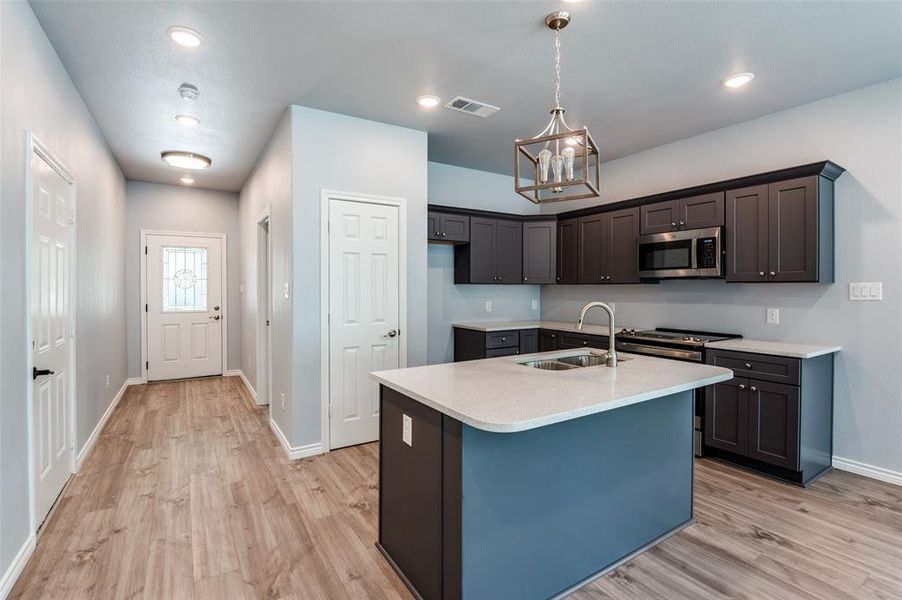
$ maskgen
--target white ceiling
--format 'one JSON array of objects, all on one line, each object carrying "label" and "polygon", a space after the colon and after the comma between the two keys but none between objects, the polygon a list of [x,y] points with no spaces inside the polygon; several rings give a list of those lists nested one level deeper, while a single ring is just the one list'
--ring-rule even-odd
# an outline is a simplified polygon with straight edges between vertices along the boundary
[{"label": "white ceiling", "polygon": [[[574,14],[574,21],[563,33],[563,101],[571,125],[588,124],[606,160],[902,75],[902,2],[584,2],[563,4],[559,2],[123,2],[32,0],[31,4],[129,179],[175,183],[181,172],[160,162],[160,151],[180,148],[212,156],[213,168],[196,175],[198,186],[227,190],[239,190],[287,106],[293,103],[429,131],[429,160],[510,174],[513,138],[533,135],[544,127],[552,99],[552,35],[541,23],[546,14],[563,6]],[[445,101],[458,94],[502,107],[502,111],[486,120],[442,109],[422,110],[413,101],[420,93],[435,93]],[[172,25],[190,26],[203,34],[206,43],[196,49],[184,49],[169,41],[165,29]],[[725,74],[753,70],[758,76],[747,89],[731,93],[718,85]],[[175,90],[184,81],[200,87],[200,99],[188,107]],[[203,122],[193,131],[175,123],[174,114],[194,112]]]}]

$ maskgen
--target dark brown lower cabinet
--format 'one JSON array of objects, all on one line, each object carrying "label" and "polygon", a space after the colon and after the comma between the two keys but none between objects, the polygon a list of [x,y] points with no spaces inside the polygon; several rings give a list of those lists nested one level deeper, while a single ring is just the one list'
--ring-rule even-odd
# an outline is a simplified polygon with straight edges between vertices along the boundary
[{"label": "dark brown lower cabinet", "polygon": [[798,484],[806,485],[830,469],[832,464],[833,367],[833,354],[806,359],[773,356],[717,350],[708,350],[707,363],[733,369],[737,378],[708,387],[705,391],[704,434],[706,455],[731,461]]},{"label": "dark brown lower cabinet", "polygon": [[[517,355],[524,351],[520,348],[538,348],[538,337],[537,330],[509,330],[488,332],[464,328],[454,327],[454,362]],[[536,352],[536,349],[525,350],[531,352]]]},{"label": "dark brown lower cabinet", "polygon": [[558,349],[557,337],[558,337],[557,332],[549,330],[539,330],[539,351],[542,352],[553,351]]}]

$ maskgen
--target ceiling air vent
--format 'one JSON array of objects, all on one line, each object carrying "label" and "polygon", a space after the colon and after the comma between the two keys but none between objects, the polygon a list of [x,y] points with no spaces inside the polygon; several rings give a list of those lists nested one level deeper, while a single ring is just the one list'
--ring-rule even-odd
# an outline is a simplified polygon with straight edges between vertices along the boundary
[{"label": "ceiling air vent", "polygon": [[484,118],[488,117],[499,111],[499,107],[494,106],[459,96],[457,96],[445,105],[445,108]]}]

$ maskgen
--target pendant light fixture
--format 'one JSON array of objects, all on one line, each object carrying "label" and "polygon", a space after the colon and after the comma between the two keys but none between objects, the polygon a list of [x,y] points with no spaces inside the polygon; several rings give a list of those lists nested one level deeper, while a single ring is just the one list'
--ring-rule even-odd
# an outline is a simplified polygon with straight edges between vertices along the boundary
[{"label": "pendant light fixture", "polygon": [[514,180],[516,192],[535,203],[591,198],[599,196],[600,168],[598,150],[586,127],[573,129],[566,122],[561,104],[560,31],[570,23],[571,18],[568,12],[560,11],[549,14],[545,19],[545,25],[554,32],[555,63],[555,99],[548,125],[537,135],[525,140],[515,139],[514,152]]}]

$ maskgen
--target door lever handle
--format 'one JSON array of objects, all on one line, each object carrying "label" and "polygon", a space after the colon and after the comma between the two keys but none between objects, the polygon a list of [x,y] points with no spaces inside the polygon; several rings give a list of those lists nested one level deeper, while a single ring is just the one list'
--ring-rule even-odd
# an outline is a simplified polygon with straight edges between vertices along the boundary
[{"label": "door lever handle", "polygon": [[36,380],[38,377],[43,376],[55,374],[53,370],[47,369],[38,369],[35,367],[33,367],[32,376],[33,374],[33,380]]},{"label": "door lever handle", "polygon": [[218,320],[220,320],[221,316],[220,315],[217,315],[209,317],[209,319]]}]

